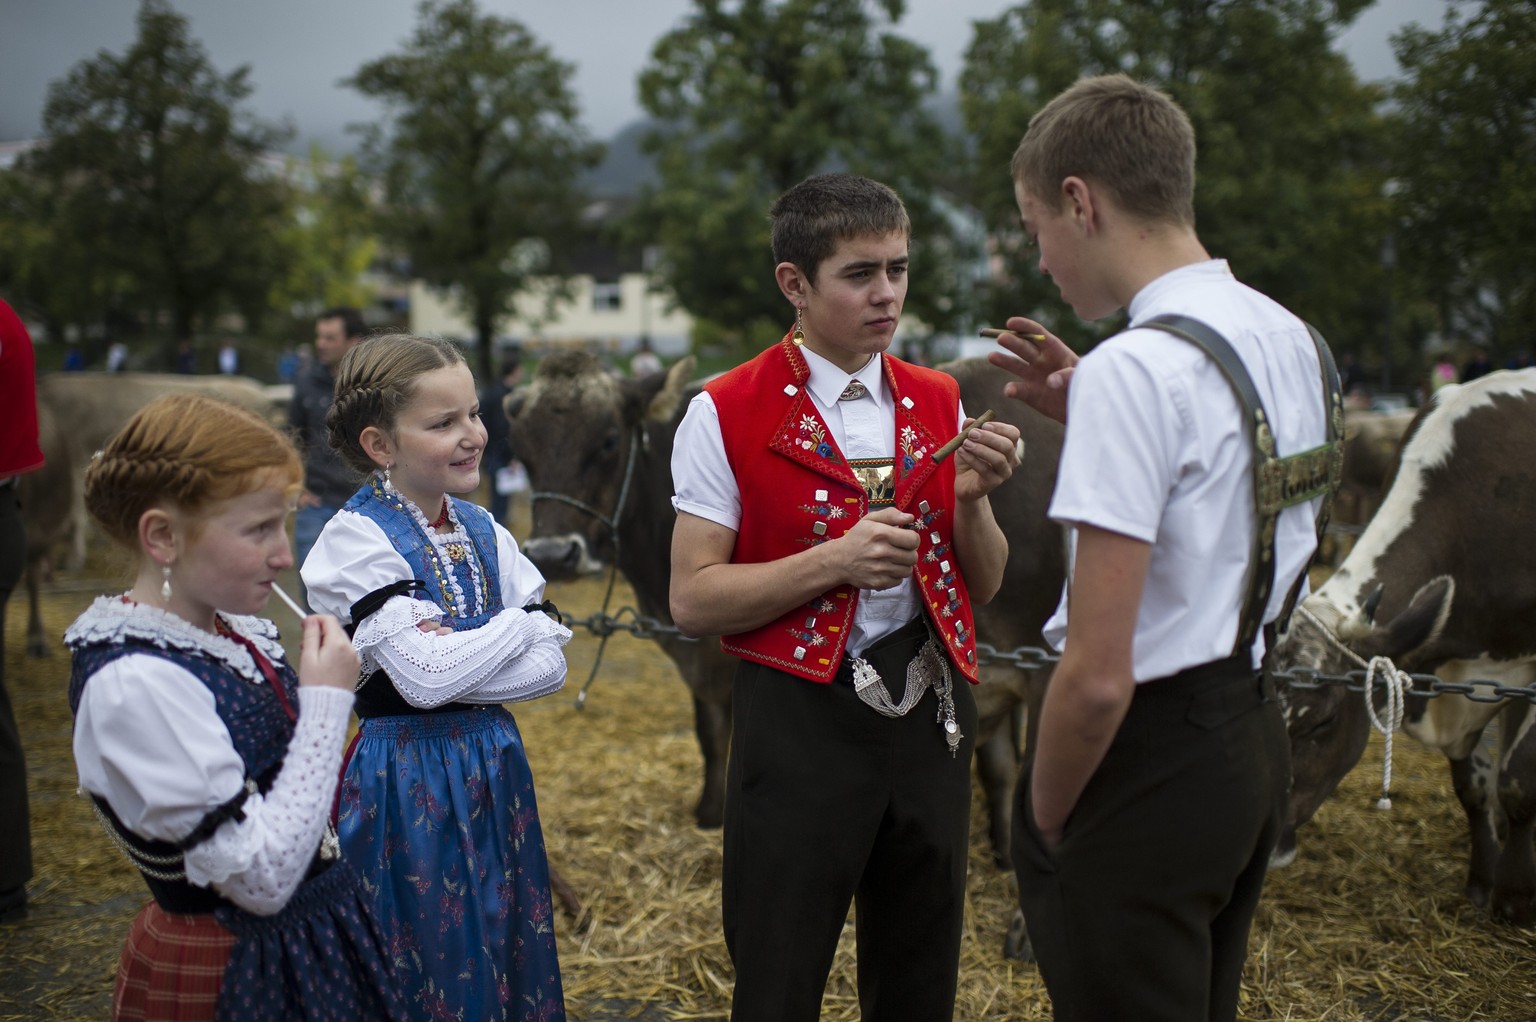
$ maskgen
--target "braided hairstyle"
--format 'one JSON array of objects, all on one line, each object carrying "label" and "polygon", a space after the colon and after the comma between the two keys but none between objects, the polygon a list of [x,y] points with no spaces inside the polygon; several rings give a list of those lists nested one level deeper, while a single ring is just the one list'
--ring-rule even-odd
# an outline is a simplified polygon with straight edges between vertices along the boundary
[{"label": "braided hairstyle", "polygon": [[348,350],[338,366],[333,401],[326,417],[329,443],[353,470],[366,476],[378,467],[361,446],[361,433],[370,426],[393,436],[399,414],[414,395],[419,378],[428,372],[466,362],[457,345],[443,338],[396,333],[374,336]]},{"label": "braided hairstyle", "polygon": [[291,440],[254,411],[199,394],[177,394],[157,398],[139,410],[93,459],[85,472],[84,491],[87,510],[109,536],[129,549],[137,546],[140,520],[145,510],[168,503],[193,517],[192,531],[196,532],[196,516],[210,505],[247,493],[271,481],[296,494],[303,479],[302,463]]}]

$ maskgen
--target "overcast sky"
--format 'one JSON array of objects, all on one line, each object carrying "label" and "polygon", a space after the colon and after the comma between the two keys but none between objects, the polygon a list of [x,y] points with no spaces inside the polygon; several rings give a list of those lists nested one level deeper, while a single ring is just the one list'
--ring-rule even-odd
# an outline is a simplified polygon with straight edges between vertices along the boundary
[{"label": "overcast sky", "polygon": [[[265,120],[289,122],[296,130],[296,146],[302,149],[312,139],[334,149],[352,145],[345,125],[377,116],[375,105],[339,83],[362,63],[393,50],[411,33],[416,10],[415,0],[172,0],[221,73],[249,63],[255,91],[247,103]],[[603,140],[641,115],[634,82],[656,39],[677,25],[692,6],[691,0],[481,0],[481,8],[519,20],[560,58],[576,66],[574,84],[581,101],[584,124],[594,137]],[[0,0],[0,142],[36,136],[49,83],[102,50],[122,54],[133,41],[135,0]],[[993,17],[1013,4],[1006,0],[909,0],[907,14],[896,30],[926,45],[941,72],[943,88],[953,88],[976,19]],[[1338,41],[1365,80],[1393,77],[1397,71],[1388,38],[1406,22],[1439,27],[1447,0],[1379,0]]]}]

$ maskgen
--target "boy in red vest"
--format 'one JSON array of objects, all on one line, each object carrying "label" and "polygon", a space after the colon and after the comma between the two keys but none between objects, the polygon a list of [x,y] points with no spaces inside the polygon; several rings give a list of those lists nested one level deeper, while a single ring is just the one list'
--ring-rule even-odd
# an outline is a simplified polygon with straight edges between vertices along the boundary
[{"label": "boy in red vest", "polygon": [[856,905],[861,1010],[865,1022],[946,1022],[953,1016],[966,868],[976,663],[971,604],[990,600],[1000,585],[1008,548],[986,495],[1012,473],[1018,430],[998,422],[973,431],[951,460],[934,463],[933,453],[968,422],[953,378],[888,356],[907,290],[909,220],[900,199],[884,185],[852,174],[810,177],[780,197],[771,210],[775,279],[796,312],[795,329],[755,359],[705,385],[677,430],[672,466],[677,517],[672,548],[671,610],[684,633],[721,636],[724,649],[742,658],[735,680],[723,851],[723,922],[736,973],[732,1019],[814,1022],[850,901]]}]

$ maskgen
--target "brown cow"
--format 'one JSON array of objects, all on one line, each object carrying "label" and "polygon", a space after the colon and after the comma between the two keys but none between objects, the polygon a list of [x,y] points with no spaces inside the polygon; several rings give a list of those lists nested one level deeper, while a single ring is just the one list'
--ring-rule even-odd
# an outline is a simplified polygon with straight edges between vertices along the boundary
[{"label": "brown cow", "polygon": [[[633,587],[642,615],[671,626],[668,598],[673,523],[671,461],[674,434],[688,401],[699,389],[687,382],[694,362],[685,358],[666,374],[635,380],[613,378],[595,357],[582,353],[559,353],[543,359],[533,380],[506,400],[514,448],[527,469],[533,492],[533,531],[522,547],[552,580],[601,571],[614,561]],[[978,358],[943,367],[960,381],[964,406],[976,412],[989,407],[1020,428],[1026,453],[1022,467],[990,496],[994,512],[1009,536],[1010,554],[1001,593],[975,618],[979,639],[1001,650],[1043,645],[1040,630],[1059,597],[1064,568],[1061,535],[1044,515],[1055,477],[1062,428],[1001,393],[1008,375]],[[977,696],[981,725],[977,748],[978,769],[989,806],[992,853],[1001,868],[1007,864],[1012,788],[1018,771],[1017,724],[1032,682],[1044,682],[1007,663],[983,664]],[[670,632],[656,637],[692,691],[697,735],[704,758],[704,785],[695,813],[701,827],[720,826],[730,719],[731,681],[737,662],[712,639],[693,641]]]},{"label": "brown cow", "polygon": [[1340,486],[1335,496],[1331,513],[1332,534],[1326,538],[1317,558],[1323,563],[1337,565],[1352,545],[1352,541],[1339,542],[1339,534],[1349,532],[1357,534],[1369,523],[1381,501],[1396,461],[1402,438],[1415,415],[1413,410],[1391,412],[1347,411],[1343,443],[1343,471]]},{"label": "brown cow", "polygon": [[[1380,655],[1409,673],[1436,673],[1445,681],[1492,680],[1511,687],[1530,686],[1536,678],[1536,547],[1526,535],[1536,521],[1536,370],[1494,373],[1468,384],[1443,387],[1410,428],[1386,499],[1337,572],[1302,603],[1273,655],[1273,668],[1304,668],[1339,676]],[[1467,815],[1471,848],[1466,893],[1475,904],[1489,906],[1494,917],[1525,926],[1536,921],[1536,714],[1528,700],[1480,701],[1458,695],[1408,696],[1403,726],[1410,735],[1447,755],[1457,795]],[[1294,855],[1294,828],[1305,822],[1361,756],[1370,730],[1362,697],[1333,685],[1310,689],[1281,684],[1294,762],[1288,830],[1276,855],[1277,865]],[[1483,730],[1502,717],[1498,770],[1479,743]]]}]

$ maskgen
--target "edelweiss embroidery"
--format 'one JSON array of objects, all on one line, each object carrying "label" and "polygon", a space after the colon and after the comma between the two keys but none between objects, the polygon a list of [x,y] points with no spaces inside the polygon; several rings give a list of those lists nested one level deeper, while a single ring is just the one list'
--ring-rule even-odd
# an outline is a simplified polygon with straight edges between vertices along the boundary
[{"label": "edelweiss embroidery", "polygon": [[807,414],[802,416],[799,426],[800,437],[794,442],[806,450],[812,451],[823,458],[835,461],[841,460],[826,433],[826,428],[815,416]]},{"label": "edelweiss embroidery", "polygon": [[927,454],[927,447],[919,446],[917,436],[911,426],[904,426],[901,431],[899,443],[902,454],[901,460],[904,472],[909,472],[914,468],[917,462]]}]

